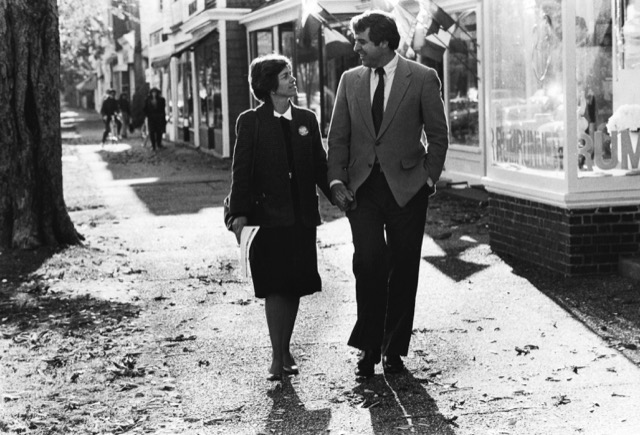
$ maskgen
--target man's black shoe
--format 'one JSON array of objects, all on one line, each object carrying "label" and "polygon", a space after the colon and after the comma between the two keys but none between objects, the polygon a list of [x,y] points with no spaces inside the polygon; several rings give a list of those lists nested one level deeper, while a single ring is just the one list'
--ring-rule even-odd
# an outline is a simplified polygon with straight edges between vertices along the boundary
[{"label": "man's black shoe", "polygon": [[404,363],[399,355],[385,355],[383,359],[383,368],[385,373],[390,374],[402,373],[405,369]]},{"label": "man's black shoe", "polygon": [[373,376],[375,371],[375,364],[379,363],[381,359],[380,353],[372,350],[362,350],[355,372],[357,377],[365,377],[367,378]]}]

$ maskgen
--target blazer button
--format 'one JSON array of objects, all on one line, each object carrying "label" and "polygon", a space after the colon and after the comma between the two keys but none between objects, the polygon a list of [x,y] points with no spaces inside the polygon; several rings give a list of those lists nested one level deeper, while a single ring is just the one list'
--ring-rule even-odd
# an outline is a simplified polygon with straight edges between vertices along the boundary
[{"label": "blazer button", "polygon": [[372,168],[373,166],[372,162],[371,164],[370,162],[368,165],[369,168]]},{"label": "blazer button", "polygon": [[381,144],[379,140],[378,139],[375,143],[375,146],[380,146],[380,144]]}]

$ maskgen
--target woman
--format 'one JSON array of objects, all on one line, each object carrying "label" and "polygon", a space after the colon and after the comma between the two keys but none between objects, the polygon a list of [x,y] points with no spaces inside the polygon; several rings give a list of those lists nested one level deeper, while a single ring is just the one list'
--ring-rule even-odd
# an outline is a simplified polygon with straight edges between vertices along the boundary
[{"label": "woman", "polygon": [[271,380],[281,380],[283,374],[298,374],[298,368],[290,350],[290,342],[301,297],[321,290],[321,280],[317,270],[316,227],[320,222],[316,185],[330,199],[330,191],[327,179],[326,153],[322,145],[318,122],[313,112],[293,105],[290,100],[297,95],[296,79],[292,76],[291,61],[282,55],[268,55],[254,60],[250,66],[250,84],[253,96],[262,103],[258,108],[241,113],[236,124],[237,136],[233,158],[231,192],[229,198],[229,213],[227,224],[239,241],[242,228],[249,223],[260,226],[249,255],[253,284],[256,297],[265,299],[266,318],[272,347],[272,361],[267,378]]},{"label": "woman", "polygon": [[153,87],[150,91],[144,106],[144,112],[147,122],[148,133],[153,150],[155,150],[162,147],[162,135],[164,134],[166,126],[165,107],[165,99],[160,94],[160,89]]}]

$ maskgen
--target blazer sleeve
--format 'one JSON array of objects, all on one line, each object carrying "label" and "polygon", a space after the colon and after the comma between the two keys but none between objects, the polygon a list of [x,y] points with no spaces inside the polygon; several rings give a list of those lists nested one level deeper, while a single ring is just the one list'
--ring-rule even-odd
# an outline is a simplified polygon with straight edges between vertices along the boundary
[{"label": "blazer sleeve", "polygon": [[236,124],[236,139],[233,156],[231,190],[229,200],[229,214],[234,217],[241,216],[247,216],[251,213],[253,206],[253,199],[251,194],[252,174],[252,168],[254,160],[254,146],[253,142],[256,112],[249,111],[240,115]]},{"label": "blazer sleeve", "polygon": [[428,145],[425,160],[425,166],[431,179],[434,183],[438,181],[443,170],[445,160],[449,142],[448,126],[445,113],[443,101],[441,95],[441,83],[434,70],[430,69],[426,72],[421,100],[422,112],[422,118]]},{"label": "blazer sleeve", "polygon": [[328,170],[327,165],[327,154],[322,143],[322,138],[320,132],[319,124],[315,114],[311,114],[310,124],[312,127],[312,140],[314,169],[314,178],[317,186],[329,200],[331,200],[331,196],[327,174]]},{"label": "blazer sleeve", "polygon": [[349,182],[347,169],[349,161],[350,153],[351,125],[351,117],[347,99],[346,84],[348,76],[346,72],[342,77],[339,84],[330,125],[328,140],[328,181],[338,180],[342,181],[346,186]]}]

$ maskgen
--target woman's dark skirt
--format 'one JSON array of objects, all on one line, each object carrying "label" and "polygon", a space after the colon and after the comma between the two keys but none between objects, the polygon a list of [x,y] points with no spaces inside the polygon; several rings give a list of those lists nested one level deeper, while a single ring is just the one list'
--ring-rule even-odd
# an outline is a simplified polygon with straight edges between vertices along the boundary
[{"label": "woman's dark skirt", "polygon": [[252,244],[249,258],[253,283],[256,297],[263,298],[272,294],[279,294],[287,296],[300,297],[321,291],[321,281],[317,266],[316,235],[316,227],[307,228],[298,223],[293,226],[277,228],[260,228]]}]

